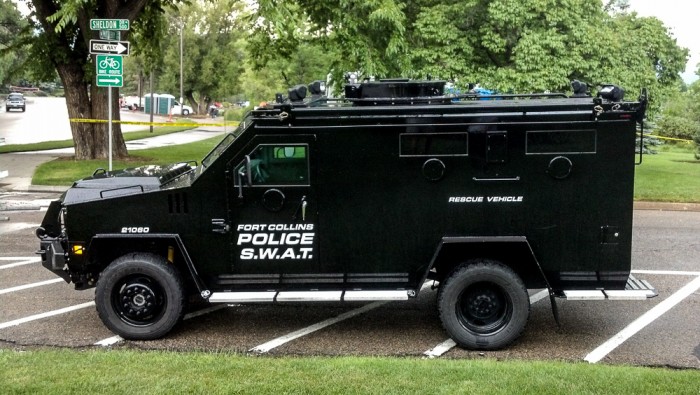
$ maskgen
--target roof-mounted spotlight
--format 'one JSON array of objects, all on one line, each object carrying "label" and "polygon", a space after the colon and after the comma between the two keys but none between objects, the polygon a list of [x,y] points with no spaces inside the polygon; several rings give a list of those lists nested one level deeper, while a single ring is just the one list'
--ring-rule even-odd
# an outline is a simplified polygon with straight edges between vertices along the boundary
[{"label": "roof-mounted spotlight", "polygon": [[296,85],[288,90],[288,97],[291,102],[301,101],[306,97],[307,89],[305,85]]},{"label": "roof-mounted spotlight", "polygon": [[611,84],[607,84],[602,86],[602,87],[598,92],[597,96],[603,99],[608,100],[614,102],[618,102],[623,100],[624,96],[624,90],[617,86]]},{"label": "roof-mounted spotlight", "polygon": [[321,95],[325,94],[326,88],[325,83],[326,82],[321,80],[317,80],[315,81],[314,81],[308,86],[309,90],[312,95]]},{"label": "roof-mounted spotlight", "polygon": [[588,87],[586,83],[576,80],[572,80],[571,84],[573,91],[573,97],[582,97],[589,96],[588,93]]}]

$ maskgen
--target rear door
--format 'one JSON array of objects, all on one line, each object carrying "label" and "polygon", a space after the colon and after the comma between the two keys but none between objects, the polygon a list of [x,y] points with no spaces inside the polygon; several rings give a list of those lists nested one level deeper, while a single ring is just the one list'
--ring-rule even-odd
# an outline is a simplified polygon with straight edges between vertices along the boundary
[{"label": "rear door", "polygon": [[228,166],[233,175],[234,188],[229,189],[229,212],[231,228],[233,254],[232,273],[240,275],[255,274],[267,274],[265,282],[272,282],[286,274],[316,273],[318,269],[317,205],[314,194],[313,153],[315,135],[272,135],[255,137]]}]

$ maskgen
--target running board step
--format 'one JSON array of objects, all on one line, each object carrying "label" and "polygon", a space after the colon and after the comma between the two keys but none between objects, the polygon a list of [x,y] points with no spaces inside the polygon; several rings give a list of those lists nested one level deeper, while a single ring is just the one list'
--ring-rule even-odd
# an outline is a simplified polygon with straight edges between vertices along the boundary
[{"label": "running board step", "polygon": [[409,291],[405,290],[381,290],[379,291],[284,291],[238,292],[215,292],[209,297],[208,301],[212,303],[260,303],[283,302],[307,302],[352,301],[394,301],[407,300]]},{"label": "running board step", "polygon": [[567,290],[563,291],[563,298],[569,300],[644,300],[658,296],[658,292],[650,283],[645,280],[637,280],[634,276],[630,275],[624,290]]}]

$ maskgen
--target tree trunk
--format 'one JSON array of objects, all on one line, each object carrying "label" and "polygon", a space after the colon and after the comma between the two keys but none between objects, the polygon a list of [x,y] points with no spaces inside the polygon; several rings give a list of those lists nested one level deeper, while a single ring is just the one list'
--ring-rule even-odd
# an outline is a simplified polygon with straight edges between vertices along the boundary
[{"label": "tree trunk", "polygon": [[[94,6],[89,2],[84,5],[85,8],[77,11],[77,24],[64,26],[58,33],[56,27],[57,20],[50,22],[46,19],[58,11],[61,4],[50,0],[32,0],[36,12],[37,20],[41,23],[48,47],[45,57],[56,69],[64,86],[65,95],[75,149],[75,158],[79,160],[108,158],[109,152],[108,123],[95,121],[108,119],[108,88],[96,88],[94,76],[85,70],[95,70],[94,56],[89,54],[89,39],[96,38],[97,32],[92,31],[89,26],[91,18],[123,18],[131,20],[143,9],[146,0],[138,0],[127,2],[108,0],[98,1],[97,14],[88,8]],[[125,158],[128,154],[119,123],[113,123],[113,158]],[[120,121],[119,94],[118,88],[112,88],[112,121]]]},{"label": "tree trunk", "polygon": [[[84,82],[84,74],[80,68],[70,64],[57,65],[57,70],[64,85],[66,102],[69,118],[76,121],[71,121],[71,128],[75,150],[75,158],[79,160],[92,159],[102,159],[108,157],[109,153],[108,132],[108,123],[82,122],[78,120],[108,120],[107,88],[98,88],[92,85],[91,92],[88,96],[88,84]],[[128,154],[119,123],[113,123],[113,158],[126,158]],[[113,120],[119,120],[118,89],[113,89]]]}]

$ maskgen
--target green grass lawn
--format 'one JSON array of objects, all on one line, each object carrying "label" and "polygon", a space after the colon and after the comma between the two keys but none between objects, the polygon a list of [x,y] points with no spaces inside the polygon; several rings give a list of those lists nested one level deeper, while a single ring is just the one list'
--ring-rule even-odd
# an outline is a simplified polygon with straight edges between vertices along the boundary
[{"label": "green grass lawn", "polygon": [[[70,148],[74,146],[73,139],[67,140],[59,140],[28,144],[13,144],[0,146],[0,153],[27,152],[48,150],[66,148]],[[179,132],[186,130],[192,129],[192,126],[163,126],[154,128],[153,134],[149,129],[123,133],[124,140],[129,141],[136,140],[163,135]]]},{"label": "green grass lawn", "polygon": [[361,357],[260,357],[223,353],[110,350],[77,350],[56,349],[22,351],[0,350],[0,394],[96,393],[107,394],[381,394],[692,394],[700,394],[700,371],[558,362],[432,359]]},{"label": "green grass lawn", "polygon": [[[211,138],[187,144],[133,151],[128,160],[113,160],[113,169],[119,169],[152,164],[166,164],[194,160],[199,162],[224,136],[216,136]],[[77,161],[70,158],[60,158],[41,165],[37,168],[32,179],[32,185],[64,185],[69,186],[74,181],[92,175],[97,168],[108,169],[108,160],[97,160]]]},{"label": "green grass lawn", "polygon": [[691,202],[700,202],[700,161],[695,160],[692,148],[688,146],[665,146],[657,155],[644,155],[642,164],[636,167],[635,184],[635,200],[646,201]]}]

